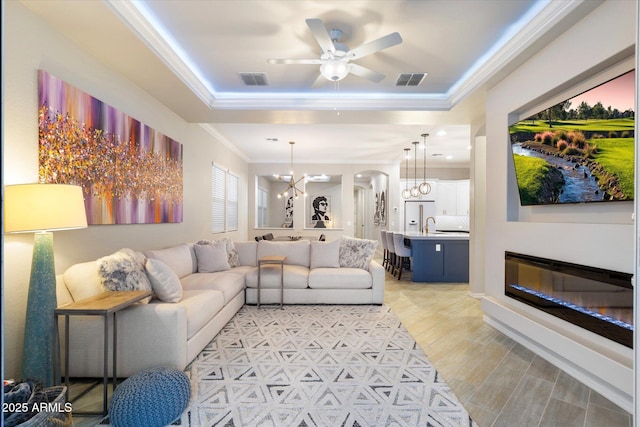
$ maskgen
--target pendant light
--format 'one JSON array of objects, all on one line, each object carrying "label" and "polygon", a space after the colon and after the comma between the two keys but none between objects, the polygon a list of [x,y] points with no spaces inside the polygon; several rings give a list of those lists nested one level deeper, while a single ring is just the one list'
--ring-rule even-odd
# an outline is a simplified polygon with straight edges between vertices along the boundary
[{"label": "pendant light", "polygon": [[404,199],[408,199],[412,196],[408,187],[408,166],[409,154],[410,148],[406,148],[404,149],[405,153],[406,166],[405,171],[405,188],[402,192],[402,196]]},{"label": "pendant light", "polygon": [[425,133],[421,135],[424,139],[423,149],[424,151],[423,175],[423,181],[419,186],[419,192],[424,195],[430,194],[431,190],[431,186],[426,180],[426,169],[427,165],[426,163],[427,153],[426,138],[430,135],[427,133]]},{"label": "pendant light", "polygon": [[413,141],[412,143],[414,146],[414,185],[411,189],[410,191],[411,197],[417,198],[420,194],[419,189],[417,183],[417,145],[420,143],[417,141]]}]

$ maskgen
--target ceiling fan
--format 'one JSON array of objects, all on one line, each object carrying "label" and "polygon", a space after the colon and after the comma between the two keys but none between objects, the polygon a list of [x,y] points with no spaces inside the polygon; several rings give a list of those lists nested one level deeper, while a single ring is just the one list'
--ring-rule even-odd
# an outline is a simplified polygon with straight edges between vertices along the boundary
[{"label": "ceiling fan", "polygon": [[320,73],[327,79],[333,81],[339,81],[351,73],[377,83],[386,77],[382,74],[352,62],[350,62],[402,43],[402,39],[399,33],[395,32],[350,50],[345,44],[339,42],[343,32],[337,28],[328,32],[321,19],[309,18],[306,22],[323,51],[319,59],[269,59],[268,62],[272,64],[313,64],[320,65]]}]

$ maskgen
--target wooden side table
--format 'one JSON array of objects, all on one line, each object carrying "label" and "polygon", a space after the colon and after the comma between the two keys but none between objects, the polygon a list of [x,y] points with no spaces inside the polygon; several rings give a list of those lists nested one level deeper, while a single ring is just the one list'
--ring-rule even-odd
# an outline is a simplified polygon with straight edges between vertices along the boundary
[{"label": "wooden side table", "polygon": [[[59,378],[60,359],[59,318],[62,314],[65,318],[65,384],[67,388],[67,401],[69,401],[69,328],[69,316],[102,316],[104,320],[104,336],[103,349],[104,353],[103,396],[103,415],[107,415],[108,385],[108,359],[109,317],[113,318],[113,347],[112,351],[113,363],[113,389],[117,384],[117,330],[116,313],[152,295],[152,291],[110,291],[85,299],[66,304],[55,309],[56,350],[55,379]],[[88,413],[85,415],[97,415],[101,413]]]},{"label": "wooden side table", "polygon": [[283,306],[283,300],[284,286],[283,282],[284,278],[284,263],[286,259],[286,256],[263,256],[258,261],[258,272],[257,295],[257,307],[260,307],[260,300],[261,278],[261,269],[262,265],[273,264],[280,265],[281,271],[281,282],[280,287],[281,291],[280,298],[280,303],[281,309]]}]

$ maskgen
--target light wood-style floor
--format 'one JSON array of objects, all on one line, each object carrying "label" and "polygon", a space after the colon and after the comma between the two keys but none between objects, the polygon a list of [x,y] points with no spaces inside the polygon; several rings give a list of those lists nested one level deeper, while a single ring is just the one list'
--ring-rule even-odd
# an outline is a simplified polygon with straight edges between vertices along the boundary
[{"label": "light wood-style floor", "polygon": [[438,284],[412,283],[410,273],[404,273],[401,282],[387,272],[385,291],[385,302],[400,319],[480,427],[574,426],[578,427],[631,426],[633,416],[484,322],[480,301],[468,296],[468,284]]},{"label": "light wood-style floor", "polygon": [[[386,273],[385,302],[400,319],[480,427],[522,427],[545,426],[579,427],[632,426],[632,416],[603,397],[566,374],[484,322],[479,300],[468,296],[468,284],[436,284],[412,283],[410,273],[404,273],[401,281]],[[79,411],[101,409],[101,388],[97,387],[94,391],[79,401],[74,401],[73,408]],[[95,426],[103,417],[87,417],[73,416],[75,426]],[[72,388],[73,394],[85,386],[76,383]]]}]

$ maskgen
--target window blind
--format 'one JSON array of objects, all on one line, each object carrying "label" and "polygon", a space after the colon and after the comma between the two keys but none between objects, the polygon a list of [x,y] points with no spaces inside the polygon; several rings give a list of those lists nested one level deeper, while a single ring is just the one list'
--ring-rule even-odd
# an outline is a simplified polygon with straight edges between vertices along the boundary
[{"label": "window blind", "polygon": [[211,231],[215,233],[224,232],[225,230],[225,209],[226,187],[226,171],[214,165],[212,167],[212,211]]}]

